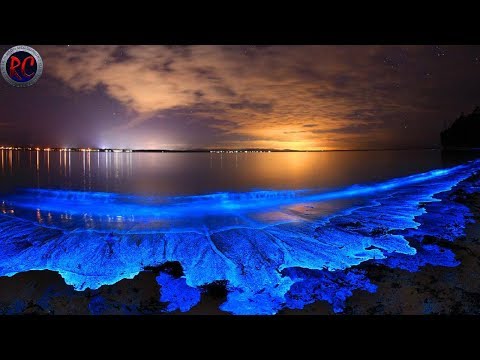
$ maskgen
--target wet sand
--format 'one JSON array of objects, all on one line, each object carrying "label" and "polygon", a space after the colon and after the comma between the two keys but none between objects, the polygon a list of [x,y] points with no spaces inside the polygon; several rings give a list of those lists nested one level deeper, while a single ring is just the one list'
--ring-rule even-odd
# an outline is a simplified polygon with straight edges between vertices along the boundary
[{"label": "wet sand", "polygon": [[[480,314],[480,193],[467,194],[463,189],[471,184],[480,182],[480,176],[476,175],[465,181],[448,193],[449,198],[468,206],[473,216],[474,222],[466,226],[466,235],[451,242],[429,236],[425,241],[452,250],[461,264],[455,267],[425,266],[415,273],[367,262],[355,267],[366,271],[368,279],[378,287],[375,293],[355,289],[351,297],[347,299],[345,308],[342,314],[353,315],[384,315],[457,314]],[[226,284],[221,282],[208,285],[203,291],[201,301],[188,312],[164,312],[167,304],[159,301],[161,289],[155,279],[161,271],[178,277],[182,275],[181,266],[177,263],[168,263],[159,267],[147,268],[132,279],[124,279],[112,285],[105,285],[96,290],[75,291],[72,286],[67,285],[58,273],[50,271],[30,271],[17,274],[11,277],[0,277],[0,314],[11,314],[101,315],[183,314],[227,314],[217,308],[227,297]],[[279,314],[313,314],[334,315],[332,305],[324,301],[318,301],[300,310],[281,310]]]}]

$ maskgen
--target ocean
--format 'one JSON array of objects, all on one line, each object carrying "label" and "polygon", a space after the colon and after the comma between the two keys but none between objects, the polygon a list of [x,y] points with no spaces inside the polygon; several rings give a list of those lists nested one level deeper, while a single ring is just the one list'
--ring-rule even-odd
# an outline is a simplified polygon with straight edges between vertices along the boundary
[{"label": "ocean", "polygon": [[227,282],[228,298],[219,308],[233,314],[274,314],[284,308],[299,309],[316,300],[327,300],[336,312],[342,312],[345,301],[356,288],[375,293],[376,288],[358,266],[369,261],[417,272],[425,264],[454,267],[459,264],[450,250],[422,243],[423,235],[440,236],[452,241],[461,236],[469,215],[468,208],[441,196],[479,170],[479,161],[449,157],[438,150],[233,153],[135,153],[61,152],[0,150],[0,276],[10,276],[29,270],[55,270],[77,290],[94,289],[133,277],[147,267],[178,261],[185,275],[178,277],[163,272],[156,278],[161,289],[158,299],[168,305],[164,311],[188,311],[200,301],[203,286],[219,281]]}]

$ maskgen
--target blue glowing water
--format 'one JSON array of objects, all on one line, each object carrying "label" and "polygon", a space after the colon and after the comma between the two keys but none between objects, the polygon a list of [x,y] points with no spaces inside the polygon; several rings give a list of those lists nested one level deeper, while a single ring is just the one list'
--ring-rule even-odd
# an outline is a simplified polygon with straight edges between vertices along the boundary
[{"label": "blue glowing water", "polygon": [[[135,276],[146,266],[160,265],[168,261],[178,261],[183,267],[185,277],[178,278],[162,273],[156,278],[161,287],[160,301],[168,303],[167,311],[187,311],[200,301],[201,286],[219,280],[228,281],[228,296],[220,309],[236,314],[274,314],[283,308],[300,308],[317,300],[329,301],[336,312],[341,312],[348,297],[357,289],[374,292],[376,288],[356,265],[369,261],[414,272],[424,265],[453,266],[459,265],[452,252],[437,245],[423,242],[426,234],[450,241],[461,236],[469,215],[466,207],[448,198],[444,193],[480,169],[480,161],[474,161],[453,168],[436,170],[373,184],[358,185],[329,191],[310,189],[283,191],[224,192],[197,196],[149,197],[111,193],[24,189],[1,198],[0,233],[0,276],[11,276],[22,271],[47,269],[59,272],[67,282],[79,290],[96,288]],[[91,313],[102,313],[103,304],[100,298],[92,300],[90,307]],[[323,204],[346,199],[350,200],[326,213]]]}]

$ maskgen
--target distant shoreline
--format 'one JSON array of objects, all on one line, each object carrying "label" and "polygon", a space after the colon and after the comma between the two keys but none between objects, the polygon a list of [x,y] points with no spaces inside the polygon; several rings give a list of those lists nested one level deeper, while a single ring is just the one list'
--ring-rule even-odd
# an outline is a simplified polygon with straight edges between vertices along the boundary
[{"label": "distant shoreline", "polygon": [[[321,150],[312,150],[272,149],[195,149],[185,150],[163,149],[110,149],[88,148],[46,148],[34,147],[5,146],[0,147],[0,151],[5,150],[9,151],[13,150],[20,151],[34,151],[57,152],[89,152],[122,153],[205,153],[271,153],[296,152],[300,153],[307,152],[365,152],[388,151],[402,151],[425,150],[434,150],[432,151],[442,150],[441,147],[402,148],[367,149],[343,149]],[[480,149],[448,149],[447,150],[477,151]]]}]

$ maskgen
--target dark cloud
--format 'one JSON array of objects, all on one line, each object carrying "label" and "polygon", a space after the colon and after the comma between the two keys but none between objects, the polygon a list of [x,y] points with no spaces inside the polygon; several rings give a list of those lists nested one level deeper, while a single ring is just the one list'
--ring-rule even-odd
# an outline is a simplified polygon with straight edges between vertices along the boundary
[{"label": "dark cloud", "polygon": [[224,86],[215,86],[214,85],[213,90],[222,95],[230,97],[235,97],[237,94],[231,88]]},{"label": "dark cloud", "polygon": [[228,106],[233,109],[248,109],[260,112],[268,112],[272,110],[273,106],[272,104],[268,103],[256,103],[248,101],[242,101],[244,102],[233,103]]},{"label": "dark cloud", "polygon": [[172,65],[174,62],[174,60],[170,59],[166,61],[163,64],[163,70],[166,72],[172,72],[174,71],[172,67]]},{"label": "dark cloud", "polygon": [[297,131],[285,131],[284,134],[295,134],[308,132],[305,130],[299,130]]},{"label": "dark cloud", "polygon": [[462,111],[467,112],[480,102],[480,47],[476,46],[231,46],[38,46],[45,63],[44,74],[38,83],[30,89],[16,89],[3,82],[0,86],[0,138],[2,142],[42,142],[48,145],[63,144],[102,145],[140,147],[148,146],[193,147],[269,147],[300,149],[322,149],[368,147],[435,146],[439,141],[439,133],[445,122],[453,119]]},{"label": "dark cloud", "polygon": [[132,58],[128,51],[130,49],[126,46],[116,46],[118,47],[114,47],[113,51],[111,53],[111,60],[117,63],[127,62],[131,60]]},{"label": "dark cloud", "polygon": [[217,81],[221,80],[221,79],[213,68],[209,68],[205,67],[207,68],[197,68],[193,69],[194,74],[198,75],[196,76],[207,80],[212,80]]},{"label": "dark cloud", "polygon": [[198,98],[202,98],[205,94],[203,91],[199,90],[198,90],[194,92],[195,96]]},{"label": "dark cloud", "polygon": [[370,133],[373,128],[378,127],[375,125],[353,124],[350,126],[346,126],[338,128],[328,129],[323,129],[311,130],[312,133],[317,134],[355,134]]}]

